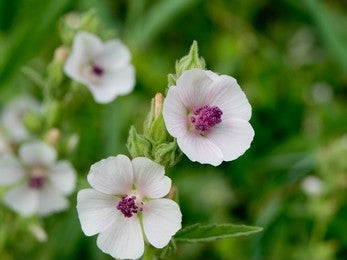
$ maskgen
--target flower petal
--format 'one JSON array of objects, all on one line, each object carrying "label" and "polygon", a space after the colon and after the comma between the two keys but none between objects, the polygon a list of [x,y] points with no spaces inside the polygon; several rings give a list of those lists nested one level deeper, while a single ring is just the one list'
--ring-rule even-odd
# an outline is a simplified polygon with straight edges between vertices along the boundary
[{"label": "flower petal", "polygon": [[177,86],[171,86],[168,91],[167,96],[164,100],[163,107],[163,116],[165,123],[166,128],[171,135],[178,138],[186,134],[188,130],[188,121],[187,110],[184,105],[179,95],[179,90]]},{"label": "flower petal", "polygon": [[42,216],[46,216],[51,214],[55,212],[62,211],[68,208],[69,204],[68,200],[60,192],[50,185],[45,185],[44,188],[39,191],[39,201],[38,214]]},{"label": "flower petal", "polygon": [[0,156],[7,154],[11,152],[10,144],[9,144],[1,131],[0,132]]},{"label": "flower petal", "polygon": [[208,137],[211,141],[217,145],[221,149],[225,161],[229,161],[234,160],[240,156],[249,148],[254,136],[254,131],[251,125],[247,121],[240,119],[230,119],[232,120],[224,121],[218,125],[209,132]]},{"label": "flower petal", "polygon": [[73,79],[80,82],[80,83],[87,84],[88,80],[86,80],[83,76],[81,72],[82,66],[87,64],[94,59],[95,56],[99,54],[102,49],[103,44],[101,40],[96,36],[92,34],[85,32],[80,32],[76,34],[74,40],[72,50],[64,65],[64,70],[67,75]]},{"label": "flower petal", "polygon": [[209,105],[213,105],[217,106],[221,109],[223,113],[222,120],[232,118],[237,118],[242,119],[248,121],[251,117],[251,106],[245,94],[234,78],[226,75],[220,75],[216,81],[215,79],[212,86],[212,90],[210,94],[210,101]]},{"label": "flower petal", "polygon": [[0,185],[6,185],[11,184],[19,180],[25,176],[25,171],[22,167],[18,161],[14,156],[7,154],[8,155],[1,156],[0,159]]},{"label": "flower petal", "polygon": [[115,99],[119,95],[124,95],[129,93],[133,90],[135,83],[135,71],[132,65],[127,65],[127,66],[119,68],[115,70],[110,70],[106,69],[105,73],[100,79],[97,84],[87,84],[87,86],[91,92],[96,102],[101,103],[106,103],[110,102]]},{"label": "flower petal", "polygon": [[91,236],[103,231],[109,227],[112,223],[120,218],[120,212],[116,208],[119,198],[101,193],[92,189],[85,189],[78,192],[77,199],[77,207],[78,215],[81,225],[83,231],[87,236]]},{"label": "flower petal", "polygon": [[131,191],[132,186],[133,182],[133,171],[130,159],[124,155],[119,155],[115,157],[109,157],[98,162],[92,165],[89,173],[87,177],[89,182],[92,187],[99,191],[103,193],[114,195],[119,195],[126,194]]},{"label": "flower petal", "polygon": [[73,167],[69,161],[59,161],[58,163],[49,169],[49,172],[48,177],[52,183],[55,187],[56,188],[64,194],[70,194],[74,191],[76,182],[76,175],[75,171]]},{"label": "flower petal", "polygon": [[165,174],[164,167],[154,162],[147,158],[143,157],[138,157],[134,159],[133,158],[132,162],[134,173],[134,184],[137,190],[142,197],[153,198],[159,198],[163,197],[169,193],[171,186],[171,179],[163,174]]},{"label": "flower petal", "polygon": [[178,146],[187,157],[192,161],[197,161],[203,164],[210,164],[214,166],[218,166],[223,160],[223,155],[220,149],[215,144],[205,137],[195,133],[190,132],[183,136],[177,139]]},{"label": "flower petal", "polygon": [[178,88],[178,94],[181,100],[185,106],[189,111],[207,104],[210,99],[211,86],[213,82],[211,78],[206,74],[204,70],[198,69],[191,69],[193,70],[185,71],[177,80],[176,85]]},{"label": "flower petal", "polygon": [[19,213],[24,216],[29,216],[37,212],[38,207],[39,203],[39,195],[37,191],[29,188],[26,184],[19,186],[12,189],[7,193],[5,195],[4,200],[6,204],[7,205],[13,210]]},{"label": "flower petal", "polygon": [[111,227],[104,231],[100,233],[97,239],[97,245],[104,253],[108,253],[113,257],[119,259],[138,259],[143,255],[144,251],[144,242],[140,222],[137,216],[135,216],[128,218],[122,217],[117,220]]},{"label": "flower petal", "polygon": [[95,58],[95,63],[99,65],[104,68],[113,69],[117,69],[128,64],[130,61],[131,56],[130,52],[126,46],[120,41],[115,39],[108,41],[103,45],[103,48],[101,52]]},{"label": "flower petal", "polygon": [[1,120],[4,126],[6,132],[11,138],[17,142],[23,141],[29,137],[29,134],[25,127],[23,123],[23,118],[28,111],[39,112],[40,108],[39,104],[35,99],[30,96],[23,95],[25,96],[20,96],[16,98],[7,105],[3,111]]},{"label": "flower petal", "polygon": [[157,199],[148,202],[144,205],[143,216],[143,226],[145,234],[150,244],[157,248],[162,248],[168,244],[172,237],[177,231],[181,229],[182,214],[181,213],[178,205],[174,201],[167,199]]},{"label": "flower petal", "polygon": [[56,159],[57,155],[55,149],[51,146],[43,142],[37,141],[36,142],[32,142],[27,144],[22,145],[19,150],[19,153],[22,160],[27,164],[33,166],[39,165],[44,166],[49,166],[53,164],[53,163]]}]

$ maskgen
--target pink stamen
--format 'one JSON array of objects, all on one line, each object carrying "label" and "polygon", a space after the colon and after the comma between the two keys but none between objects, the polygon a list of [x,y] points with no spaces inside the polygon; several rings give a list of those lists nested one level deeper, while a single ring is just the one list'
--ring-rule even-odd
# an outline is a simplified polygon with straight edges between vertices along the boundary
[{"label": "pink stamen", "polygon": [[97,65],[93,65],[92,68],[93,75],[94,73],[95,75],[100,77],[101,76],[102,76],[104,72],[103,68]]},{"label": "pink stamen", "polygon": [[28,182],[28,186],[31,188],[36,189],[41,189],[43,187],[44,183],[44,177],[40,176],[33,176],[32,178],[31,176]]},{"label": "pink stamen", "polygon": [[222,122],[221,117],[223,113],[219,107],[215,106],[210,107],[209,105],[205,105],[203,106],[193,110],[193,114],[190,119],[191,122],[194,126],[197,131],[205,132],[206,131],[218,124]]},{"label": "pink stamen", "polygon": [[136,202],[136,196],[132,195],[133,196],[123,195],[116,208],[122,212],[125,217],[129,218],[136,214],[140,211],[140,212],[143,211],[143,205],[144,205],[142,201],[139,203]]}]

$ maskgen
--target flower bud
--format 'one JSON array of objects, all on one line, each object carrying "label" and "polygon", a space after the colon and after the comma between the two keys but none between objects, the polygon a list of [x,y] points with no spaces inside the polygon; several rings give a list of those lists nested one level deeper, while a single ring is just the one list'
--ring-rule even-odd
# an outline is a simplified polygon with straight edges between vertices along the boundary
[{"label": "flower bud", "polygon": [[184,71],[189,70],[196,68],[205,69],[205,60],[201,57],[199,57],[198,52],[198,46],[197,41],[193,41],[192,45],[191,45],[189,53],[178,61],[176,61],[175,70],[176,68],[176,73],[175,75],[171,74],[168,75],[168,87],[175,85],[176,80],[181,76]]},{"label": "flower bud", "polygon": [[57,128],[51,128],[51,130],[50,128],[46,134],[45,138],[46,142],[53,145],[53,146],[57,145],[61,136],[61,131]]},{"label": "flower bud", "polygon": [[29,111],[27,112],[26,112],[23,118],[23,123],[26,129],[31,133],[36,134],[40,133],[40,132],[42,129],[43,124],[42,123],[42,118],[37,112]]},{"label": "flower bud", "polygon": [[76,33],[80,31],[85,31],[93,33],[100,33],[100,22],[97,16],[95,9],[93,9],[83,14],[75,13],[70,13],[65,16],[61,19],[60,26],[59,25],[60,36],[64,44],[70,46],[72,43]]},{"label": "flower bud", "polygon": [[64,63],[66,59],[67,58],[69,53],[69,49],[65,46],[61,46],[57,48],[54,53],[54,60],[58,62]]},{"label": "flower bud", "polygon": [[47,126],[50,127],[54,126],[57,122],[59,117],[60,111],[60,103],[56,100],[52,100],[47,104],[46,109],[46,118]]},{"label": "flower bud", "polygon": [[166,141],[167,136],[167,132],[162,114],[162,110],[164,97],[161,93],[157,93],[151,102],[151,108],[149,113],[148,114],[144,123],[144,136],[148,139],[154,144],[159,144]]},{"label": "flower bud", "polygon": [[160,144],[153,149],[153,160],[160,164],[167,167],[171,167],[175,165],[179,160],[181,156],[181,153],[178,147],[176,140],[173,141],[168,143],[164,143]]},{"label": "flower bud", "polygon": [[51,94],[56,97],[60,97],[64,95],[65,94],[65,90],[62,85],[62,83],[65,77],[65,75],[63,71],[63,67],[68,55],[69,51],[69,49],[65,46],[61,46],[56,49],[54,53],[54,57],[50,64],[49,64],[47,69],[48,75],[48,79],[50,84],[51,90]]},{"label": "flower bud", "polygon": [[67,152],[72,153],[70,152],[74,152],[77,147],[79,143],[79,139],[80,139],[78,134],[75,133],[75,134],[70,135],[70,136],[67,141]]},{"label": "flower bud", "polygon": [[41,225],[35,223],[31,223],[29,226],[29,229],[32,234],[38,241],[42,243],[47,241],[47,234]]},{"label": "flower bud", "polygon": [[139,134],[136,132],[136,128],[134,126],[130,126],[129,134],[126,146],[132,158],[140,157],[144,157],[151,158],[151,145],[149,141],[143,136]]}]

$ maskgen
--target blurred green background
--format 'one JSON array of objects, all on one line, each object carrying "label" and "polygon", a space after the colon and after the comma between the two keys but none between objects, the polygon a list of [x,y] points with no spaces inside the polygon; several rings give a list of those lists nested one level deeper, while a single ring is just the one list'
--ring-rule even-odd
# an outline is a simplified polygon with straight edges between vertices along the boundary
[{"label": "blurred green background", "polygon": [[[207,69],[235,77],[247,95],[253,108],[251,123],[256,133],[252,146],[242,157],[217,168],[193,163],[186,158],[168,172],[179,188],[184,225],[195,223],[230,222],[262,226],[265,230],[257,235],[240,239],[228,239],[205,244],[178,245],[177,255],[171,259],[228,260],[312,259],[316,260],[347,259],[347,42],[347,2],[336,0],[229,0],[77,0],[0,0],[0,109],[19,92],[30,92],[40,99],[43,93],[25,74],[22,66],[30,66],[43,75],[55,49],[61,44],[57,30],[60,16],[72,11],[86,11],[93,7],[107,28],[116,30],[118,35],[131,49],[137,73],[137,84],[134,92],[107,105],[95,104],[87,90],[77,105],[64,114],[60,128],[81,134],[77,151],[70,157],[81,177],[80,187],[85,187],[85,177],[91,164],[107,156],[128,152],[125,145],[129,126],[134,123],[139,130],[151,99],[156,92],[165,92],[168,73],[174,72],[174,61],[187,53],[193,40],[198,40],[201,55],[206,59]],[[1,205],[0,223],[0,259],[36,259],[112,259],[96,248],[95,237],[85,237],[82,233],[75,208],[76,200],[73,194],[70,210],[41,220],[49,239],[44,243],[39,243],[23,226],[26,220],[11,215]],[[315,176],[320,183],[318,192],[310,192],[308,176]]]}]

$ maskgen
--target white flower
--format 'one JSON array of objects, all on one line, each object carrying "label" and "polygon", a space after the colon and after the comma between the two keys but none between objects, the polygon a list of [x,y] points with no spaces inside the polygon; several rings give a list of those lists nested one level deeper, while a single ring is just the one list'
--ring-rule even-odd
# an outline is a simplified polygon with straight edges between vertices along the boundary
[{"label": "white flower", "polygon": [[5,154],[10,153],[11,149],[9,144],[6,140],[2,132],[0,130],[0,156],[4,155]]},{"label": "white flower", "polygon": [[66,74],[73,79],[87,86],[91,92],[96,102],[101,103],[107,103],[112,101],[119,95],[124,95],[129,93],[133,90],[135,83],[135,72],[133,67],[130,63],[131,54],[125,45],[118,40],[114,39],[104,43],[96,36],[86,32],[80,32],[75,36],[71,53],[66,62],[64,68]]},{"label": "white flower", "polygon": [[81,190],[78,194],[77,201],[77,209],[82,229],[88,237],[99,233],[97,240],[97,245],[102,251],[120,259],[137,259],[144,253],[144,235],[149,243],[158,248],[162,248],[169,243],[170,239],[181,227],[181,220],[182,216],[178,205],[173,201],[162,197],[168,194],[171,187],[171,179],[164,175],[164,167],[144,157],[139,157],[132,160],[122,154],[99,161],[92,166],[87,180],[94,189]]},{"label": "white flower", "polygon": [[68,207],[68,201],[64,196],[70,194],[74,191],[76,179],[76,174],[71,164],[67,161],[60,161],[56,162],[57,153],[50,145],[37,141],[31,143],[25,144],[19,148],[20,160],[9,154],[0,157],[0,185],[4,185],[17,184],[5,194],[4,201],[10,208],[24,216],[28,216],[36,214],[43,216],[48,215],[51,213],[63,210]]},{"label": "white flower", "polygon": [[244,93],[234,78],[226,75],[218,75],[210,71],[206,71],[199,69],[195,69],[184,72],[178,79],[175,86],[171,86],[169,89],[163,105],[163,116],[168,132],[177,139],[178,147],[188,156],[190,160],[217,166],[223,161],[230,161],[239,157],[249,148],[254,136],[254,131],[252,127],[248,122],[251,116],[251,107]]},{"label": "white flower", "polygon": [[26,129],[23,123],[23,119],[26,113],[26,112],[30,111],[35,112],[39,112],[40,108],[39,104],[36,100],[29,96],[20,96],[15,99],[8,104],[5,108],[2,115],[2,123],[4,127],[5,133],[16,142],[20,142],[28,138],[29,134]]}]

